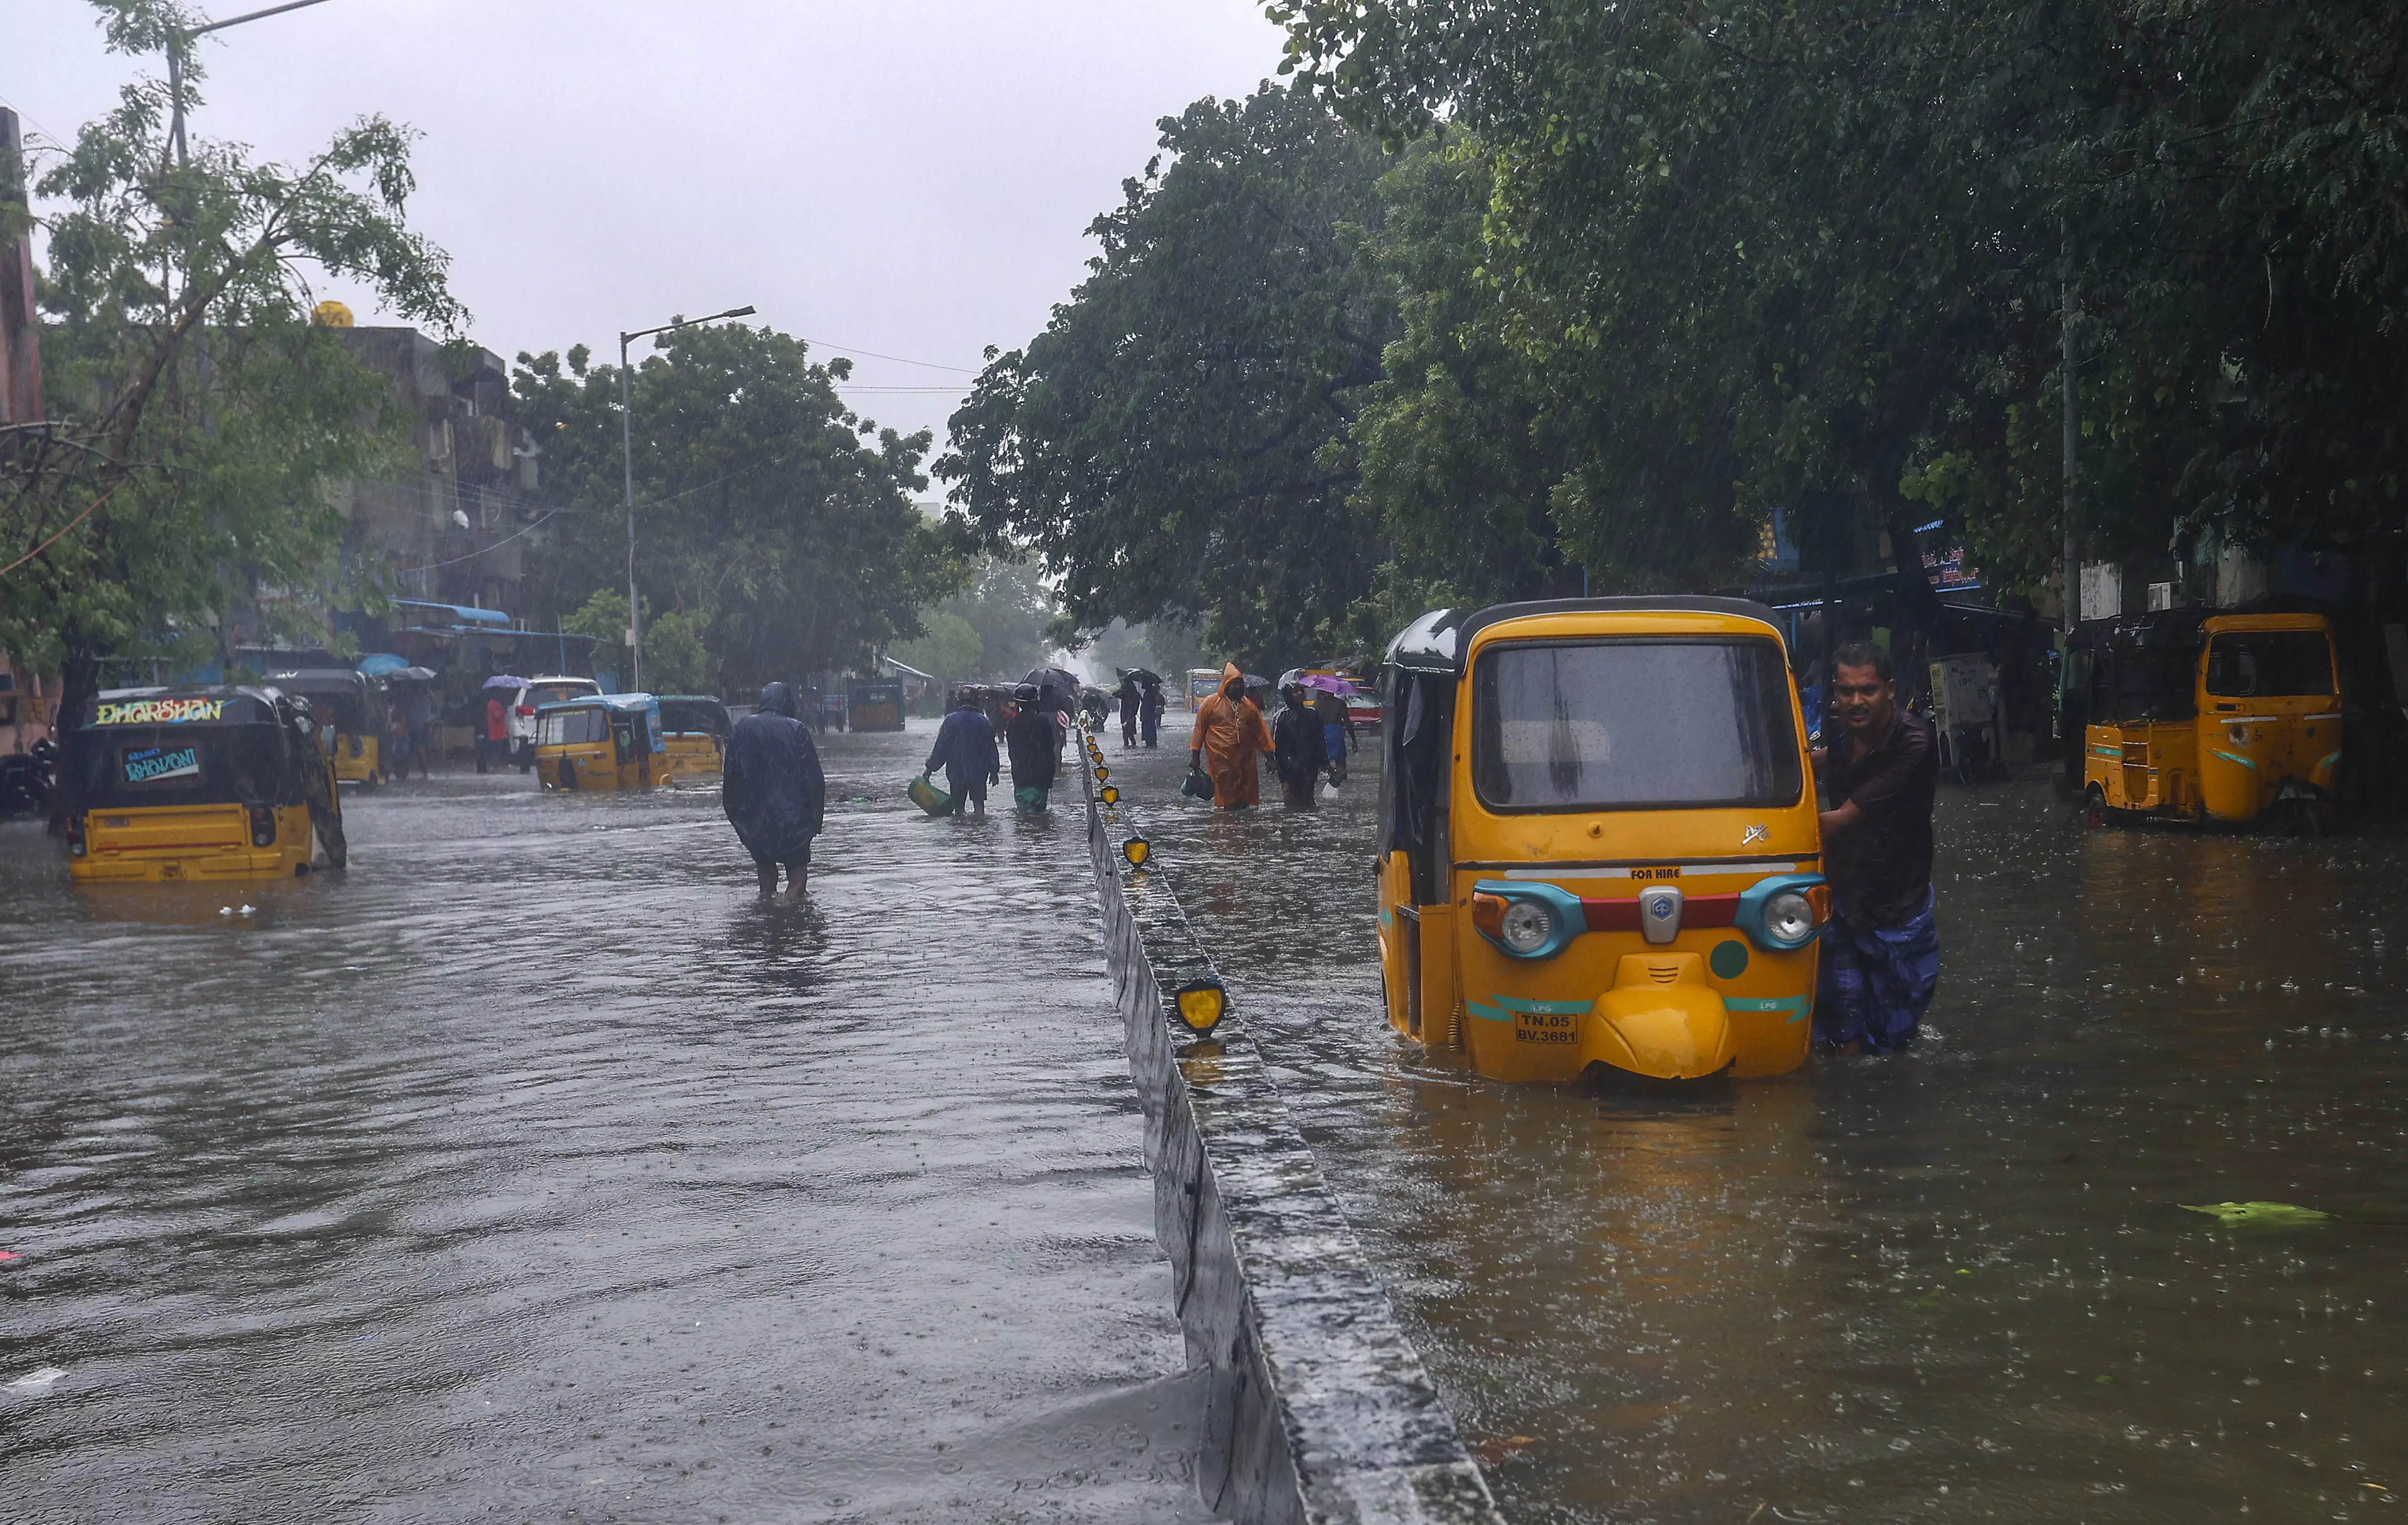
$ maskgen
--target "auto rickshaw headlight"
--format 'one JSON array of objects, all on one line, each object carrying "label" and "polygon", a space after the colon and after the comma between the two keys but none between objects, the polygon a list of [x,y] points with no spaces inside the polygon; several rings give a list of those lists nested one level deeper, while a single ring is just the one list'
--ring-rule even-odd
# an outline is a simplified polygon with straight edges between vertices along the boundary
[{"label": "auto rickshaw headlight", "polygon": [[1533,900],[1512,901],[1505,909],[1499,922],[1499,938],[1511,951],[1526,956],[1535,954],[1547,945],[1555,930],[1554,917],[1547,907]]},{"label": "auto rickshaw headlight", "polygon": [[1545,958],[1560,953],[1587,927],[1584,904],[1580,898],[1559,886],[1541,882],[1479,881],[1469,902],[1470,919],[1476,930],[1507,955],[1518,958]]},{"label": "auto rickshaw headlight", "polygon": [[1804,942],[1813,933],[1815,923],[1813,910],[1806,895],[1799,890],[1785,890],[1770,897],[1766,902],[1764,921],[1767,933],[1774,942],[1795,945]]},{"label": "auto rickshaw headlight", "polygon": [[1734,922],[1764,949],[1775,952],[1796,951],[1813,940],[1828,916],[1828,890],[1820,874],[1782,874],[1761,880],[1742,893]]}]

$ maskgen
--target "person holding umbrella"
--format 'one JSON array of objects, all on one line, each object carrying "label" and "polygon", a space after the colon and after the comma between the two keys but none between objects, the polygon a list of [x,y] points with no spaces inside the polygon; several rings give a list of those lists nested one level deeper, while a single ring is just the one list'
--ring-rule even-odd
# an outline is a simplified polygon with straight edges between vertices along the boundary
[{"label": "person holding umbrella", "polygon": [[1275,749],[1274,763],[1282,782],[1284,801],[1290,809],[1316,809],[1315,787],[1327,761],[1320,720],[1308,706],[1303,683],[1290,681],[1281,688],[1284,703],[1271,732]]},{"label": "person holding umbrella", "polygon": [[481,774],[491,770],[490,764],[496,763],[506,768],[509,759],[509,712],[519,692],[527,686],[525,679],[498,673],[488,679],[482,686],[485,700],[482,724],[479,731],[476,750],[478,772]]},{"label": "person holding umbrella", "polygon": [[1135,748],[1137,741],[1141,688],[1135,672],[1124,672],[1118,693],[1119,717],[1125,750]]},{"label": "person holding umbrella", "polygon": [[1142,741],[1147,749],[1157,747],[1161,717],[1166,706],[1159,677],[1143,683],[1139,710]]},{"label": "person holding umbrella", "polygon": [[1051,691],[1025,682],[1014,690],[1017,712],[1007,728],[1007,748],[1015,784],[1015,806],[1022,813],[1039,814],[1047,811],[1048,794],[1059,770],[1062,734],[1057,707]]}]

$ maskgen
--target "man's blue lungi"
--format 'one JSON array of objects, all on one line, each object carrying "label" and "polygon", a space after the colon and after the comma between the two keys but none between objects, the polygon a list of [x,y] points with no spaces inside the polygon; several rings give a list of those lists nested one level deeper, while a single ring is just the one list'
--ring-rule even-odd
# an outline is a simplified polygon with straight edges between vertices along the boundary
[{"label": "man's blue lungi", "polygon": [[1860,1041],[1868,1049],[1886,1052],[1911,1043],[1936,991],[1941,957],[1932,898],[1928,896],[1923,913],[1902,925],[1875,928],[1851,927],[1843,911],[1823,932],[1819,985],[1813,1021],[1818,1041],[1838,1044]]}]

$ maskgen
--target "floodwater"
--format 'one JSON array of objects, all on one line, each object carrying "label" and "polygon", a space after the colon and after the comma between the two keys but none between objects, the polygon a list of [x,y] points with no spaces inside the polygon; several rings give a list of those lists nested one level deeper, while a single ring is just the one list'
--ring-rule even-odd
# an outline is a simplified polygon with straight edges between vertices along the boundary
[{"label": "floodwater", "polygon": [[[1177,715],[1165,751],[1109,755],[1197,931],[1207,940],[1419,1348],[1513,1521],[2003,1520],[2069,1522],[2408,1519],[2408,1009],[2398,985],[2408,958],[2407,841],[2377,834],[2313,841],[2081,829],[2043,783],[1941,793],[1938,885],[1945,963],[1926,1043],[1902,1057],[1816,1059],[1793,1076],[1640,1101],[1572,1086],[1501,1086],[1393,1036],[1383,1018],[1372,930],[1372,775],[1361,770],[1328,809],[1221,816],[1174,795],[1185,758]],[[2307,1227],[2230,1228],[2185,1207],[2258,1200],[2334,1214]]]},{"label": "floodwater", "polygon": [[0,830],[0,1514],[11,1520],[1199,1520],[1188,1452],[1196,1400],[1151,1224],[1152,1195],[1076,822],[927,822],[900,798],[929,738],[831,736],[831,815],[806,903],[762,905],[711,790],[545,798],[522,775],[454,775],[346,798],[352,869],[295,883],[76,889],[37,827]]}]

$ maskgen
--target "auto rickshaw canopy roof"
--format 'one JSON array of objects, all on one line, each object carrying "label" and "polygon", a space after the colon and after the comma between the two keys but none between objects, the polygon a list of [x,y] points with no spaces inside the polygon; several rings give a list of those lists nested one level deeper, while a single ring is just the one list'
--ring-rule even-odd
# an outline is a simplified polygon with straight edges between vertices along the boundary
[{"label": "auto rickshaw canopy roof", "polygon": [[1443,608],[1422,615],[1390,642],[1383,663],[1417,671],[1460,674],[1471,640],[1483,628],[1506,621],[1537,616],[1587,613],[1680,612],[1716,614],[1756,621],[1777,635],[1781,627],[1771,609],[1752,600],[1729,597],[1676,596],[1540,600],[1496,605],[1474,611]]},{"label": "auto rickshaw canopy roof", "polygon": [[706,722],[702,728],[723,736],[730,730],[732,722],[724,704],[715,697],[696,695],[666,695],[658,697],[658,703],[664,717],[665,728],[673,722],[689,716],[697,717]]},{"label": "auto rickshaw canopy roof", "polygon": [[280,694],[276,688],[249,685],[190,685],[130,687],[104,690],[94,696],[93,712],[79,723],[79,727],[167,725],[242,725],[276,723]]},{"label": "auto rickshaw canopy roof", "polygon": [[602,707],[617,712],[656,712],[661,701],[651,694],[629,694],[585,695],[546,704],[538,708],[538,716],[552,712],[580,708]]}]

